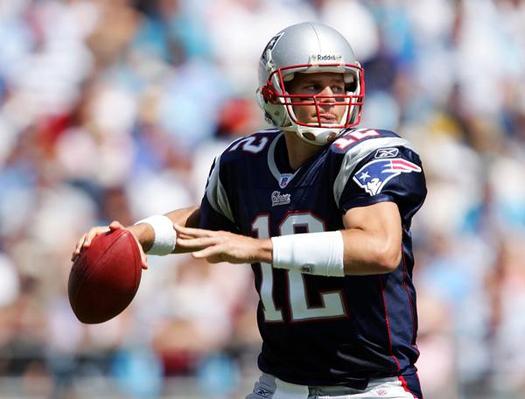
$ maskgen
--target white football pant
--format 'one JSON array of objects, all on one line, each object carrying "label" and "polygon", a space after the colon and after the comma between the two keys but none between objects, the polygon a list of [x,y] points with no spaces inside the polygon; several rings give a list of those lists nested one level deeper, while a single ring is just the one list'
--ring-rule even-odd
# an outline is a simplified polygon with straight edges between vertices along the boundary
[{"label": "white football pant", "polygon": [[399,378],[395,377],[376,379],[371,379],[367,387],[363,390],[355,389],[342,386],[306,386],[288,383],[283,381],[268,374],[263,373],[259,379],[255,384],[253,392],[248,395],[245,399],[358,399],[370,399],[374,398],[389,399],[418,399],[410,392],[406,390]]}]

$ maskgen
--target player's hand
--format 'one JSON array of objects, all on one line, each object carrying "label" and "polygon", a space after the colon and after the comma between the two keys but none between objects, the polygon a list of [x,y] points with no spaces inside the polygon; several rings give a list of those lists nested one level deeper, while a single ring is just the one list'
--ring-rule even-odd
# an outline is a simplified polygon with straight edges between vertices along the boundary
[{"label": "player's hand", "polygon": [[[116,221],[112,221],[109,226],[97,226],[92,228],[79,239],[72,254],[71,261],[76,261],[82,251],[90,246],[94,238],[99,235],[102,234],[119,229],[126,229],[120,222]],[[142,267],[144,269],[148,269],[147,259],[139,239],[136,234],[133,230],[133,226],[132,226],[126,230],[131,232],[136,241],[140,251]]]},{"label": "player's hand", "polygon": [[174,225],[177,235],[176,247],[192,252],[194,257],[205,259],[211,263],[227,262],[237,264],[259,262],[264,262],[271,263],[272,245],[270,239],[264,240],[254,238],[223,231],[215,231],[193,228],[189,228],[177,225]]}]

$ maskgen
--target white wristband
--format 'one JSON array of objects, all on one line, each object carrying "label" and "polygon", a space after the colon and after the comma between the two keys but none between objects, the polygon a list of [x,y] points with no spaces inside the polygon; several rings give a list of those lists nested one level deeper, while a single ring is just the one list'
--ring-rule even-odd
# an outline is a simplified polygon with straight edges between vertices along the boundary
[{"label": "white wristband", "polygon": [[344,277],[344,264],[343,260],[344,252],[344,244],[342,235],[340,231],[332,231],[330,232],[312,233],[288,235],[271,238],[273,247],[273,267],[287,269],[304,273],[325,276]]},{"label": "white wristband", "polygon": [[148,224],[154,229],[154,241],[151,247],[147,252],[147,254],[158,255],[166,255],[172,253],[175,248],[177,235],[172,222],[167,216],[161,215],[153,215],[137,222],[134,224],[144,223]]}]

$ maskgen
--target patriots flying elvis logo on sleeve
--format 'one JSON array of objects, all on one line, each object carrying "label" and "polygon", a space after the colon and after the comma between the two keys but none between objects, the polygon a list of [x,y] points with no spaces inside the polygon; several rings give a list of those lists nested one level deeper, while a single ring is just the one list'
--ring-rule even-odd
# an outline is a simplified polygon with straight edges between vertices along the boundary
[{"label": "patriots flying elvis logo on sleeve", "polygon": [[401,158],[395,158],[391,159],[379,159],[373,160],[364,165],[353,177],[354,181],[369,194],[373,196],[381,192],[386,183],[402,173],[421,172],[421,168],[417,165],[411,162]]}]

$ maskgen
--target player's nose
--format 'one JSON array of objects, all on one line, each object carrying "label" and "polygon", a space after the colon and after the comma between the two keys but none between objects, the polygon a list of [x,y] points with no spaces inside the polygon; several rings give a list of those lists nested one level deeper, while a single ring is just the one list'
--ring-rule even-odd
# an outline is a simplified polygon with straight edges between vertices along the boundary
[{"label": "player's nose", "polygon": [[325,86],[319,94],[319,95],[326,96],[332,96],[335,94],[330,86],[331,85],[326,85],[328,86]]},{"label": "player's nose", "polygon": [[319,101],[324,105],[330,105],[335,103],[334,93],[331,87],[328,85],[323,88],[323,90],[318,93],[318,101]]}]

